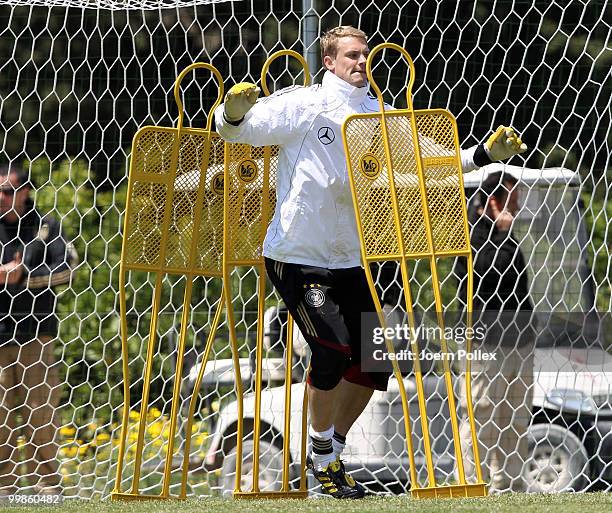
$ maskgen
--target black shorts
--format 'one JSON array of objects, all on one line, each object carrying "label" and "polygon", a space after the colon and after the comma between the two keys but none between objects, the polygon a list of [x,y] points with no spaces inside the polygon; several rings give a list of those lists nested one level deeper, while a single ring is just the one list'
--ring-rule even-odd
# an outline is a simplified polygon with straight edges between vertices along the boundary
[{"label": "black shorts", "polygon": [[376,311],[364,271],[361,267],[341,269],[328,269],[312,266],[279,262],[266,258],[265,263],[268,276],[279,293],[311,349],[311,370],[308,381],[317,388],[330,391],[343,378],[351,382],[379,390],[386,390],[389,372],[363,372],[361,368],[363,341],[367,341],[369,328]]}]

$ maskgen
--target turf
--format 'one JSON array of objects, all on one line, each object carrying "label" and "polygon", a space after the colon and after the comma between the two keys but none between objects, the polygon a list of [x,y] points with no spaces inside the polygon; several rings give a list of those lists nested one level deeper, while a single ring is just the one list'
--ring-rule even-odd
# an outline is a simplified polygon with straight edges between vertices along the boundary
[{"label": "turf", "polygon": [[375,497],[354,501],[339,501],[327,499],[292,500],[255,500],[209,499],[180,501],[128,502],[66,500],[61,506],[49,507],[44,506],[32,507],[0,507],[0,512],[12,513],[49,511],[53,512],[96,513],[222,513],[275,513],[279,512],[296,513],[376,513],[399,512],[438,513],[595,513],[612,512],[612,493],[589,493],[587,494],[558,494],[554,495],[532,494],[510,494],[486,498],[470,499],[416,500],[407,497]]}]

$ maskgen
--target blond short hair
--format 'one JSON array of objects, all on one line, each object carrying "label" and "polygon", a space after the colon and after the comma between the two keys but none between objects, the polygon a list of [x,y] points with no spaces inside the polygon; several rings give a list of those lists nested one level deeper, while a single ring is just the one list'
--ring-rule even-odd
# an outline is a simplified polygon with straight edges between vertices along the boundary
[{"label": "blond short hair", "polygon": [[321,54],[322,64],[325,56],[328,55],[333,58],[336,57],[338,45],[337,45],[339,38],[350,37],[355,37],[364,40],[367,44],[367,37],[366,33],[359,29],[346,25],[348,26],[339,26],[331,29],[324,33],[320,38]]}]

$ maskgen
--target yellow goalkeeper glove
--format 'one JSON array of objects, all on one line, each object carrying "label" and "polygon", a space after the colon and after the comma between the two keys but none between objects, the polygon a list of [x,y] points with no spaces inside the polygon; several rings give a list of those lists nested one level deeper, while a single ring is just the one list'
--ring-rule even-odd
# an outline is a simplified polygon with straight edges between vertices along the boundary
[{"label": "yellow goalkeeper glove", "polygon": [[261,90],[254,84],[247,82],[243,82],[235,85],[228,91],[225,97],[224,108],[224,113],[225,119],[231,123],[240,122],[255,103]]},{"label": "yellow goalkeeper glove", "polygon": [[520,138],[513,128],[509,127],[499,126],[497,130],[488,138],[484,145],[485,151],[492,161],[498,161],[507,159],[518,154],[524,153],[528,149],[526,144],[522,142]]}]

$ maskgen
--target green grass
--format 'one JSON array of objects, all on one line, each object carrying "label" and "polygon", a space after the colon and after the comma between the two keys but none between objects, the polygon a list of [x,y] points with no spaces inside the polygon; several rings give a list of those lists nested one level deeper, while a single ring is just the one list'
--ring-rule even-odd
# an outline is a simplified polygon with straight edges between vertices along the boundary
[{"label": "green grass", "polygon": [[288,500],[238,500],[213,498],[198,500],[153,502],[149,501],[137,502],[87,501],[67,500],[59,507],[0,507],[0,512],[15,513],[52,511],[50,512],[99,513],[210,513],[216,512],[231,513],[275,513],[279,512],[296,513],[378,513],[397,512],[444,513],[597,513],[612,512],[612,493],[589,493],[587,494],[558,494],[554,495],[532,494],[510,494],[485,498],[465,499],[414,500],[408,497],[375,497],[352,501],[338,501],[330,499]]}]

